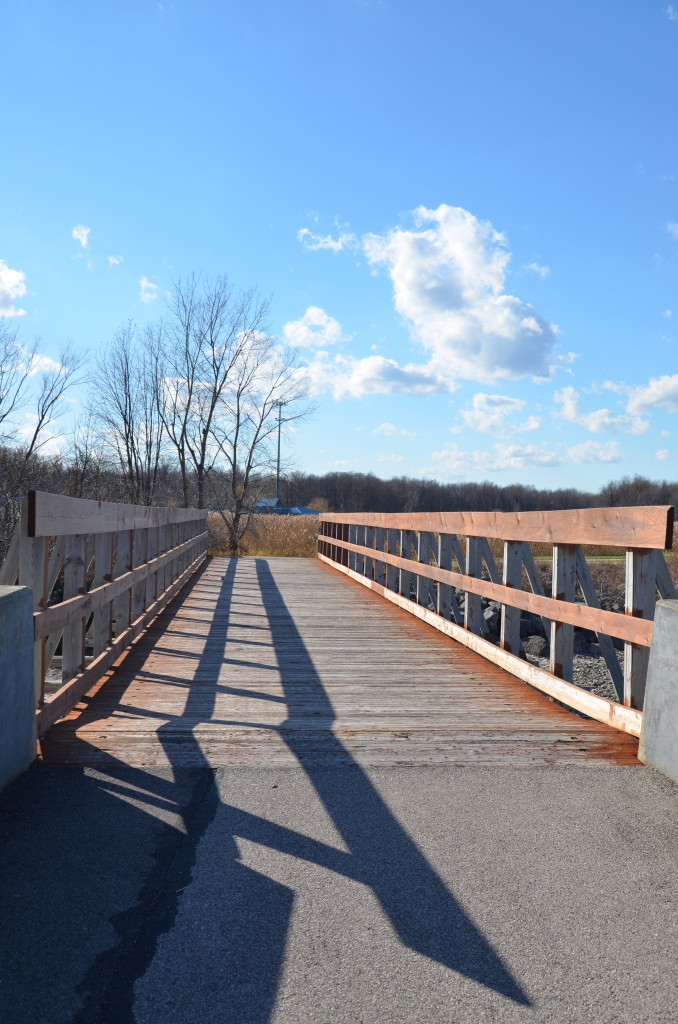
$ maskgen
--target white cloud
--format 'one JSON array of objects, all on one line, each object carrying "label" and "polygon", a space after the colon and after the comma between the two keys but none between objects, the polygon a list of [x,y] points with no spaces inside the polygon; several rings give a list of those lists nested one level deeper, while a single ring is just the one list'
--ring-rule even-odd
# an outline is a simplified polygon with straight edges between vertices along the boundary
[{"label": "white cloud", "polygon": [[392,462],[401,463],[403,460],[403,456],[396,453],[391,453],[381,452],[376,454],[376,459],[381,462]]},{"label": "white cloud", "polygon": [[533,262],[525,266],[525,270],[531,271],[535,273],[540,277],[544,278],[550,274],[550,267],[547,265],[541,265],[535,262]]},{"label": "white cloud", "polygon": [[373,429],[372,433],[376,435],[393,436],[398,436],[417,437],[416,433],[409,431],[404,428],[399,428],[389,422],[385,422]]},{"label": "white cloud", "polygon": [[415,212],[418,230],[393,229],[384,235],[367,235],[362,240],[369,264],[386,266],[393,283],[394,304],[397,311],[407,322],[412,336],[429,354],[428,372],[437,376],[449,388],[457,377],[481,381],[501,378],[548,377],[557,328],[543,318],[529,305],[504,291],[505,272],[510,258],[503,237],[486,221],[480,221],[466,210],[443,204],[435,210],[419,207]]},{"label": "white cloud", "polygon": [[288,322],[283,326],[283,333],[287,343],[295,347],[314,348],[322,348],[350,340],[350,336],[344,334],[340,323],[318,306],[309,306],[300,319]]},{"label": "white cloud", "polygon": [[59,362],[52,359],[48,356],[43,354],[35,354],[31,359],[27,369],[28,376],[32,376],[38,373],[46,373],[53,372],[60,373],[65,372],[66,368]]},{"label": "white cloud", "polygon": [[663,312],[663,317],[668,319],[672,317],[672,310],[670,309],[665,309]]},{"label": "white cloud", "polygon": [[16,308],[15,302],[27,294],[24,272],[10,268],[4,260],[0,260],[0,317],[24,316],[27,310]]},{"label": "white cloud", "polygon": [[89,235],[92,229],[81,224],[75,226],[72,230],[71,234],[72,238],[79,242],[83,248],[87,248],[88,246]]},{"label": "white cloud", "polygon": [[115,266],[120,265],[123,261],[125,257],[119,256],[110,255],[107,257],[109,266]]},{"label": "white cloud", "polygon": [[497,394],[477,393],[472,400],[472,409],[461,410],[460,414],[467,426],[484,433],[492,433],[499,430],[523,431],[538,429],[541,424],[540,418],[531,415],[524,423],[517,425],[507,423],[507,418],[514,414],[522,412],[526,405],[525,401]]},{"label": "white cloud", "polygon": [[[639,434],[647,430],[649,423],[636,414],[639,410],[635,410],[633,415],[614,414],[606,408],[599,409],[589,413],[579,413],[579,395],[571,385],[555,392],[553,400],[562,407],[554,415],[568,422],[577,424],[594,433],[600,433],[607,430],[626,433]],[[628,413],[632,411],[627,406]],[[607,381],[604,386],[610,385]]]},{"label": "white cloud", "polygon": [[665,14],[669,21],[678,21],[678,13],[675,9],[671,3],[665,9]]},{"label": "white cloud", "polygon": [[431,457],[437,461],[438,466],[422,470],[425,475],[434,475],[438,473],[454,476],[493,472],[499,472],[510,469],[546,468],[558,466],[562,463],[562,458],[556,453],[542,446],[532,445],[518,445],[501,442],[494,445],[491,451],[478,450],[465,452],[455,445],[449,445],[437,452],[433,452]]},{"label": "white cloud", "polygon": [[157,295],[158,285],[152,283],[143,275],[139,281],[140,289],[140,300],[146,304],[153,302],[157,299]]},{"label": "white cloud", "polygon": [[670,456],[670,451],[666,449],[661,449],[655,452],[655,457],[659,460],[667,460]]},{"label": "white cloud", "polygon": [[377,355],[361,358],[340,355],[330,358],[327,352],[320,351],[307,368],[311,393],[316,395],[329,391],[336,400],[348,395],[357,398],[367,394],[430,394],[443,390],[439,378],[429,372],[428,367],[411,364],[401,366],[393,360]]},{"label": "white cloud", "polygon": [[628,396],[627,411],[634,415],[642,414],[653,409],[664,408],[673,413],[678,413],[678,374],[674,374],[652,378],[647,385],[628,389]]},{"label": "white cloud", "polygon": [[[40,433],[39,450],[41,454],[45,456],[52,455],[58,455],[63,452],[65,445],[65,440],[63,436],[48,429],[43,428]],[[24,422],[17,427],[17,436],[23,441],[29,443],[33,437],[38,423],[38,416],[33,413],[25,413]]]},{"label": "white cloud", "polygon": [[678,222],[667,222],[666,229],[671,236],[678,241]]},{"label": "white cloud", "polygon": [[604,443],[591,441],[587,441],[568,449],[567,454],[569,460],[578,464],[585,463],[608,463],[620,461],[619,442],[615,441],[611,441]]},{"label": "white cloud", "polygon": [[355,244],[356,240],[354,235],[350,233],[340,233],[336,239],[330,235],[321,236],[313,233],[307,228],[301,228],[297,234],[297,238],[307,250],[329,250],[334,252],[338,252]]}]

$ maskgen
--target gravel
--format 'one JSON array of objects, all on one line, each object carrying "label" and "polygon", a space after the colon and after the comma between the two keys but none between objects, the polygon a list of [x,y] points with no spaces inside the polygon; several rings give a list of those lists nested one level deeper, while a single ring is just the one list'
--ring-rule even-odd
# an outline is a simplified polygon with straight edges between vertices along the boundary
[{"label": "gravel", "polygon": [[[580,687],[601,697],[618,702],[617,695],[604,659],[597,643],[583,643],[574,656],[573,682]],[[524,639],[524,647],[529,662],[549,672],[548,643],[540,637],[533,636]],[[616,652],[619,663],[623,668],[623,652]]]}]

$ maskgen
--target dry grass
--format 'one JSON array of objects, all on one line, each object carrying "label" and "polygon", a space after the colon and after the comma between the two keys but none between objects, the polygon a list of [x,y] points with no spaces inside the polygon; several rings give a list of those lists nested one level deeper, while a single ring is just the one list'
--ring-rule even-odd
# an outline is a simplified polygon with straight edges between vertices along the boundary
[{"label": "dry grass", "polygon": [[[253,516],[241,543],[241,553],[263,556],[314,557],[316,553],[316,540],[318,521],[316,516],[304,515],[298,516],[269,514]],[[211,513],[208,518],[208,545],[209,553],[214,555],[227,553],[227,532],[221,516],[217,513]]]}]

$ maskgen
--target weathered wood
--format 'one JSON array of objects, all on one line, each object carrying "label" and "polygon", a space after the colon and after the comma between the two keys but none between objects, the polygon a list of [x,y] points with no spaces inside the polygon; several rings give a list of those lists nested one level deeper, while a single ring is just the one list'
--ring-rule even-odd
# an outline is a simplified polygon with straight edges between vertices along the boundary
[{"label": "weathered wood", "polygon": [[[542,597],[546,597],[546,594],[540,574],[530,546],[527,541],[522,541],[522,558],[523,566],[533,593]],[[540,615],[545,636],[550,637],[551,620],[544,615]]]},{"label": "weathered wood", "polygon": [[[398,592],[400,586],[399,571],[390,561],[386,561],[387,583],[389,589]],[[394,529],[387,529],[387,553],[391,555],[397,555],[398,551],[398,532]]]},{"label": "weathered wood", "polygon": [[76,704],[81,697],[94,685],[115,662],[129,645],[136,639],[147,625],[178,592],[204,559],[205,555],[201,554],[164,593],[159,599],[122,633],[117,636],[109,648],[92,661],[90,665],[69,681],[56,692],[50,701],[39,709],[36,718],[37,735],[41,736]]},{"label": "weathered wood", "polygon": [[[129,573],[132,568],[132,548],[133,540],[131,531],[123,531],[116,534],[116,558],[113,573],[114,580]],[[114,633],[116,637],[126,631],[131,621],[131,594],[128,588],[124,587],[118,594],[113,602],[112,609],[114,624]]]},{"label": "weathered wood", "polygon": [[661,551],[655,549],[654,554],[655,567],[654,568],[657,588],[662,599],[674,599],[678,598],[678,592],[670,574],[666,561]]},{"label": "weathered wood", "polygon": [[[482,635],[486,632],[481,603],[481,596],[477,589],[477,584],[474,583],[465,588],[464,624],[466,629],[478,635]],[[476,578],[480,580],[482,573],[483,551],[482,538],[470,536],[467,538],[466,555],[466,578]]]},{"label": "weathered wood", "polygon": [[[375,561],[375,580],[382,585],[386,585],[386,563],[382,556]],[[384,528],[378,527],[375,532],[375,546],[377,551],[383,554],[385,549],[387,531]]]},{"label": "weathered wood", "polygon": [[[521,616],[520,609],[510,604],[504,603],[502,607],[500,634],[500,648],[519,657],[521,650],[520,622]],[[503,583],[505,587],[521,591],[522,585],[523,563],[522,559],[523,549],[523,542],[508,541],[504,543],[503,576]]]},{"label": "weathered wood", "polygon": [[[552,597],[558,601],[572,603],[576,600],[576,547],[572,545],[554,545],[553,554],[552,585]],[[571,681],[573,677],[573,654],[574,632],[572,624],[554,618],[551,623],[550,640],[550,672],[556,676]]]},{"label": "weathered wood", "polygon": [[[20,542],[18,562],[18,585],[29,587],[32,591],[34,611],[43,608],[48,598],[48,573],[47,540],[42,538],[34,539],[27,536],[28,502],[23,500],[20,525]],[[34,642],[33,668],[34,692],[36,703],[42,702],[44,695],[45,653],[45,642],[41,639]]]},{"label": "weathered wood", "polygon": [[[439,581],[437,585],[438,592],[437,605],[437,612],[445,619],[454,621],[458,624],[463,624],[463,616],[452,587],[448,584]],[[438,550],[437,563],[440,568],[450,570],[452,564],[453,538],[446,534],[440,534],[438,538]]]},{"label": "weathered wood", "polygon": [[[140,530],[138,529],[133,532],[133,544],[132,565],[133,569],[144,565],[147,559],[148,535],[148,530]],[[145,607],[146,587],[146,580],[133,583],[131,599],[131,618],[134,622],[139,616]]]},{"label": "weathered wood", "polygon": [[[627,550],[626,555],[626,581],[625,612],[627,616],[641,617],[645,620],[653,620],[656,602],[656,565],[654,551],[643,550]],[[624,650],[624,704],[629,707],[642,709],[643,705],[649,656],[649,649],[632,642],[626,642]]]},{"label": "weathered wood", "polygon": [[398,562],[400,569],[400,593],[408,598],[410,597],[413,579],[411,570],[409,567],[411,563],[411,536],[409,531],[405,530],[401,530],[400,535],[400,546],[401,554]]},{"label": "weathered wood", "polygon": [[[623,672],[619,663],[613,643],[607,634],[598,631],[597,637],[601,652],[604,658],[619,700],[623,702],[624,687]],[[587,605],[591,607],[600,608],[600,604],[582,548],[577,545],[576,562],[577,575],[584,599]],[[657,552],[662,561],[661,553]]]},{"label": "weathered wood", "polygon": [[[432,582],[429,577],[418,574],[416,580],[416,592],[417,602],[424,607],[435,607],[435,600],[433,592]],[[429,566],[431,541],[431,535],[426,531],[420,531],[417,535],[417,558],[419,562]]]},{"label": "weathered wood", "polygon": [[320,517],[321,522],[362,523],[373,526],[393,527],[403,530],[422,530],[479,537],[563,544],[601,545],[626,547],[671,548],[673,535],[673,506],[646,506],[640,507],[589,509],[506,513],[496,512],[382,513],[323,513]]},{"label": "weathered wood", "polygon": [[[91,595],[112,580],[113,535],[109,533],[103,533],[95,535],[95,564],[94,587],[90,594]],[[95,606],[92,634],[93,640],[93,651],[95,659],[111,643],[112,635],[112,612],[110,597],[106,602]]]},{"label": "weathered wood", "polygon": [[[83,535],[68,535],[65,545],[64,570],[64,601],[85,593],[86,584],[87,542]],[[71,615],[67,624],[65,624],[62,645],[62,678],[64,682],[80,672],[84,666],[85,620],[84,614]]]},{"label": "weathered wood", "polygon": [[[575,715],[415,616],[347,581],[343,573],[311,559],[212,558],[179,600],[154,622],[109,674],[88,691],[87,698],[49,731],[41,745],[43,758],[50,763],[104,767],[111,763],[168,768],[214,765],[434,765],[515,766],[637,764],[635,738]],[[256,635],[256,658],[250,643]],[[420,616],[433,615],[418,607]]]},{"label": "weathered wood", "polygon": [[[522,610],[532,612],[546,618],[608,634],[638,644],[651,646],[653,622],[618,613],[592,608],[582,604],[574,604],[529,592],[507,589],[503,585],[431,566],[421,565],[417,570],[434,580],[449,583],[456,587],[502,603],[510,603]],[[400,568],[411,567],[414,563],[385,553],[385,558]]]},{"label": "weathered wood", "polygon": [[495,583],[502,583],[502,575],[499,571],[493,554],[487,539],[488,538],[482,537],[480,543],[481,554],[486,566],[490,580]]},{"label": "weathered wood", "polygon": [[28,497],[28,507],[27,536],[34,537],[67,536],[71,535],[108,532],[118,532],[142,529],[173,523],[185,523],[197,520],[205,522],[208,510],[161,507],[147,507],[73,498],[39,491],[30,491]]},{"label": "weathered wood", "polygon": [[[166,552],[151,563],[145,563],[84,594],[77,594],[72,598],[45,609],[35,616],[34,632],[36,637],[45,636],[65,626],[80,617],[87,617],[93,612],[111,602],[123,601],[123,613],[127,614],[130,592],[133,587],[141,584],[160,566],[177,564],[180,558],[187,558],[190,563],[194,561],[200,548],[204,549],[205,534],[201,534]],[[173,578],[178,577],[175,572]]]},{"label": "weathered wood", "polygon": [[354,574],[324,556],[319,556],[320,560],[332,568],[344,574],[442,632],[539,690],[598,721],[634,736],[639,736],[642,717],[639,711],[615,703],[581,689],[570,682],[553,676],[528,662],[505,651],[486,640],[451,622],[447,622],[435,613],[422,608],[413,602],[391,592],[362,576]]}]

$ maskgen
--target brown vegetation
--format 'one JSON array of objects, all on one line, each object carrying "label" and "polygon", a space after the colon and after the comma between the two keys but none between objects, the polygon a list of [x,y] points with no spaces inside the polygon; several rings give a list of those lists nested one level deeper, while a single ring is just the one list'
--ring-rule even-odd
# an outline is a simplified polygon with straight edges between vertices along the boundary
[{"label": "brown vegetation", "polygon": [[[317,517],[309,515],[276,515],[266,514],[252,516],[247,529],[241,540],[240,549],[242,554],[265,556],[314,557],[316,553],[316,538],[318,523]],[[211,513],[208,518],[208,552],[213,555],[229,553],[229,532],[221,516],[217,513]]]}]

